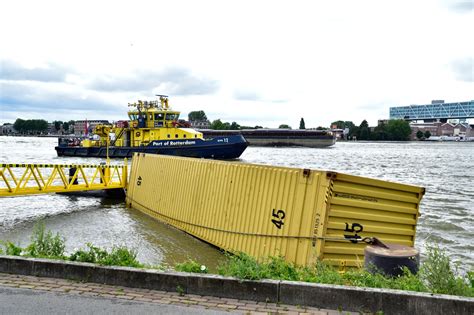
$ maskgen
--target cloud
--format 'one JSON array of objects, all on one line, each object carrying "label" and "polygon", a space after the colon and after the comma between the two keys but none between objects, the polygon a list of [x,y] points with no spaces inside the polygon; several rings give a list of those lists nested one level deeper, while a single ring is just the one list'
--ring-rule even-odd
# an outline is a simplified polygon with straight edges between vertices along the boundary
[{"label": "cloud", "polygon": [[234,99],[240,101],[250,101],[268,103],[286,103],[290,99],[285,96],[281,95],[280,96],[281,92],[270,91],[269,93],[264,93],[264,95],[255,91],[251,89],[238,89],[234,91],[233,96]]},{"label": "cloud", "polygon": [[261,99],[258,93],[254,91],[250,90],[237,90],[235,91],[234,91],[233,95],[236,100],[251,101],[257,101],[261,100]]},{"label": "cloud", "polygon": [[38,83],[11,81],[8,82],[0,81],[0,89],[2,92],[0,95],[0,110],[5,119],[13,120],[17,118],[37,118],[53,120],[58,119],[66,120],[69,119],[77,119],[93,115],[117,112],[117,105],[105,100],[99,95],[95,93],[86,93],[74,86],[69,86],[62,83]]},{"label": "cloud", "polygon": [[139,70],[133,71],[131,75],[121,77],[103,76],[92,79],[86,86],[91,89],[99,91],[116,92],[143,92],[152,90],[157,93],[162,93],[175,96],[202,95],[213,94],[219,89],[219,85],[217,81],[208,78],[200,77],[192,74],[190,70],[183,68],[173,67],[158,71]]},{"label": "cloud", "polygon": [[472,11],[473,11],[474,7],[472,0],[443,0],[448,7],[452,10],[461,13],[468,13]]},{"label": "cloud", "polygon": [[30,81],[51,82],[64,82],[68,74],[75,72],[70,69],[50,63],[45,67],[27,68],[11,60],[0,60],[0,80],[26,80]]},{"label": "cloud", "polygon": [[451,68],[454,73],[457,80],[461,81],[470,82],[474,82],[474,58],[468,57],[469,58],[460,59],[455,61],[451,63]]}]

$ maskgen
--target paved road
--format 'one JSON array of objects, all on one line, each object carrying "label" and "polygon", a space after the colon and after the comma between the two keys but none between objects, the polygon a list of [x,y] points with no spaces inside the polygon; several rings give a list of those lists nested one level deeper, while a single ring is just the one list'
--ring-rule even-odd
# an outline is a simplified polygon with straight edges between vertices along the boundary
[{"label": "paved road", "polygon": [[260,302],[180,293],[107,285],[95,283],[88,283],[62,279],[28,276],[0,273],[0,314],[135,314],[221,314],[231,312],[235,312],[243,314],[313,314],[323,315],[358,314],[354,313],[320,309],[310,307]]},{"label": "paved road", "polygon": [[0,313],[3,314],[185,314],[225,314],[228,312],[201,308],[192,308],[184,306],[165,304],[157,304],[146,302],[130,301],[112,298],[87,296],[48,292],[35,291],[30,289],[22,289],[16,288],[0,287]]}]

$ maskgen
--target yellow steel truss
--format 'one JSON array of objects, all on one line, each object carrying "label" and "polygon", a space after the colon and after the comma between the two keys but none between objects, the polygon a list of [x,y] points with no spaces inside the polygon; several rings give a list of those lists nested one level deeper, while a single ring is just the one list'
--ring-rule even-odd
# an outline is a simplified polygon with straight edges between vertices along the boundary
[{"label": "yellow steel truss", "polygon": [[127,168],[127,163],[126,159],[124,165],[111,165],[59,164],[0,164],[0,197],[16,196],[33,194],[98,190],[122,188],[126,188],[128,175]]}]

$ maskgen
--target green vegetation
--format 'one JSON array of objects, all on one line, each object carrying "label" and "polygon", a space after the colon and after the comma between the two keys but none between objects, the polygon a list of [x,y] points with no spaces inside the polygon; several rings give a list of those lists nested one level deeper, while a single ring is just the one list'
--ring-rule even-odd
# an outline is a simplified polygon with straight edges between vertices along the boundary
[{"label": "green vegetation", "polygon": [[57,258],[61,259],[64,258],[65,243],[65,239],[61,237],[58,233],[54,236],[50,230],[45,233],[45,228],[43,224],[39,224],[34,227],[30,245],[23,250],[26,256],[48,258]]},{"label": "green vegetation", "polygon": [[193,111],[189,112],[188,116],[188,120],[191,121],[203,121],[207,120],[207,117],[204,111],[202,110],[198,111]]},{"label": "green vegetation", "polygon": [[416,134],[417,139],[420,140],[424,137],[424,133],[420,130],[418,130]]},{"label": "green vegetation", "polygon": [[282,129],[292,129],[291,126],[290,126],[286,124],[282,124],[277,128]]},{"label": "green vegetation", "polygon": [[48,129],[48,122],[45,120],[39,119],[29,120],[25,120],[18,118],[13,125],[14,129],[23,134],[38,134],[46,132]]},{"label": "green vegetation", "polygon": [[416,276],[412,274],[406,268],[403,275],[398,277],[387,277],[378,273],[372,274],[362,269],[351,269],[342,274],[333,267],[320,262],[313,266],[301,267],[287,262],[281,257],[270,257],[260,263],[254,258],[242,253],[237,255],[229,256],[227,261],[219,267],[219,273],[223,275],[252,280],[268,279],[298,281],[366,287],[394,289],[466,296],[474,297],[474,272],[470,272],[464,277],[459,276],[457,269],[453,265],[445,252],[434,246],[427,246],[427,256]]},{"label": "green vegetation", "polygon": [[416,133],[416,138],[419,140],[425,140],[429,138],[430,136],[431,138],[431,132],[428,130],[424,132],[422,130],[418,130]]},{"label": "green vegetation", "polygon": [[402,120],[389,120],[387,127],[388,140],[403,141],[409,140],[409,137],[411,133],[411,129],[408,121]]},{"label": "green vegetation", "polygon": [[185,272],[200,273],[208,273],[208,268],[204,265],[202,265],[191,259],[183,263],[178,263],[176,264],[174,269],[177,271]]},{"label": "green vegetation", "polygon": [[88,250],[80,249],[76,251],[69,256],[68,260],[81,262],[85,262],[96,263],[101,265],[114,266],[143,267],[145,266],[138,262],[136,258],[137,254],[136,251],[127,248],[123,246],[117,247],[114,246],[109,253],[107,250],[96,247],[89,243],[87,243]]},{"label": "green vegetation", "polygon": [[371,128],[366,120],[363,120],[359,126],[355,126],[351,121],[343,121],[339,120],[331,123],[331,126],[335,126],[340,129],[348,128],[349,130],[348,138],[351,139],[363,140],[400,141],[406,141],[410,139],[411,129],[408,121],[402,120],[389,120],[388,123],[381,122],[378,126]]},{"label": "green vegetation", "polygon": [[240,125],[235,122],[232,122],[231,124],[227,122],[223,122],[219,119],[212,121],[210,128],[216,130],[238,130],[240,129]]},{"label": "green vegetation", "polygon": [[304,118],[301,118],[299,126],[299,129],[305,129],[305,123]]},{"label": "green vegetation", "polygon": [[43,224],[37,224],[34,228],[30,243],[27,247],[23,248],[8,241],[0,243],[5,249],[0,249],[0,253],[4,253],[8,255],[42,258],[60,259],[74,261],[97,263],[103,265],[125,266],[136,267],[143,267],[143,265],[136,260],[136,252],[125,247],[113,247],[110,252],[87,243],[88,250],[81,249],[74,252],[68,257],[65,253],[65,239],[58,234],[55,235],[50,231],[45,232],[45,228]]},{"label": "green vegetation", "polygon": [[[283,257],[270,257],[262,261],[258,261],[249,255],[242,253],[234,255],[228,254],[225,262],[219,266],[218,271],[219,275],[230,276],[251,280],[267,279],[284,280],[378,288],[384,288],[474,297],[474,271],[469,272],[464,276],[460,276],[457,265],[453,264],[446,252],[435,246],[427,246],[426,258],[422,264],[417,275],[412,274],[406,268],[403,275],[398,277],[387,277],[381,274],[372,274],[362,269],[351,269],[343,273],[338,272],[334,267],[320,262],[312,266],[299,266],[286,262]],[[0,254],[20,256],[60,259],[106,265],[154,268],[164,270],[163,266],[145,266],[136,260],[136,251],[123,247],[113,247],[110,252],[88,243],[86,249],[75,250],[69,257],[65,253],[65,239],[58,234],[54,235],[50,230],[46,232],[43,224],[35,226],[31,239],[31,244],[24,248],[9,242],[1,242]],[[174,269],[178,271],[200,273],[208,273],[207,267],[193,260],[189,260],[185,262],[176,264]]]},{"label": "green vegetation", "polygon": [[350,130],[351,130],[356,127],[352,121],[345,121],[339,120],[331,123],[331,127],[332,129],[334,125],[336,129],[343,129],[347,128]]}]

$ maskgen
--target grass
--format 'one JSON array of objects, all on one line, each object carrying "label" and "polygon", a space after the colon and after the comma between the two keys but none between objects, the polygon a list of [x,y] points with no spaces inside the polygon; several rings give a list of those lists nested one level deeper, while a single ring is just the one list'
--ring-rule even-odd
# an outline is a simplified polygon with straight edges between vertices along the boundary
[{"label": "grass", "polygon": [[30,244],[24,248],[9,241],[0,243],[4,247],[0,250],[0,254],[40,258],[58,259],[74,261],[96,263],[101,265],[139,267],[145,266],[137,261],[136,257],[137,255],[136,251],[127,248],[123,246],[118,247],[114,246],[110,251],[94,246],[88,242],[87,249],[78,249],[68,256],[65,252],[65,239],[58,234],[55,235],[50,231],[45,232],[45,228],[43,224],[37,224],[34,228]]},{"label": "grass", "polygon": [[204,265],[202,265],[191,259],[187,261],[182,263],[178,263],[176,264],[174,269],[177,271],[185,272],[200,273],[208,273],[208,268]]},{"label": "grass", "polygon": [[137,254],[136,251],[127,248],[123,246],[119,247],[113,247],[109,253],[107,250],[96,247],[89,243],[87,245],[87,249],[80,249],[74,252],[70,255],[68,260],[81,262],[85,262],[96,263],[101,265],[114,266],[121,266],[136,267],[140,268],[145,266],[136,259]]},{"label": "grass", "polygon": [[388,277],[378,273],[373,274],[363,269],[351,269],[342,274],[332,266],[319,262],[312,266],[301,267],[287,262],[281,257],[270,257],[260,262],[254,258],[242,253],[231,256],[218,270],[221,275],[236,277],[242,279],[254,280],[265,279],[285,280],[364,287],[383,288],[464,296],[474,297],[474,272],[468,272],[464,277],[460,275],[456,265],[452,263],[446,252],[435,246],[427,246],[427,257],[420,267],[418,274],[413,275],[408,269],[404,269],[403,275],[396,277]]},{"label": "grass", "polygon": [[[233,255],[227,254],[227,260],[218,267],[218,274],[226,276],[231,276],[241,279],[255,280],[266,279],[300,281],[329,284],[334,284],[363,287],[383,288],[474,297],[474,271],[469,272],[464,276],[460,275],[457,265],[453,263],[445,251],[436,246],[428,245],[426,259],[422,262],[418,274],[414,275],[406,268],[402,276],[394,277],[387,277],[378,273],[373,274],[361,269],[351,269],[344,273],[340,273],[332,266],[319,262],[311,266],[299,266],[286,262],[283,257],[269,257],[261,261],[243,253]],[[114,246],[110,251],[100,248],[88,243],[85,249],[76,250],[68,256],[65,252],[65,239],[58,234],[54,235],[50,230],[46,232],[43,224],[35,226],[31,239],[31,243],[24,248],[11,242],[0,242],[0,254],[20,256],[60,259],[72,261],[95,263],[102,265],[115,266],[124,266],[165,270],[163,266],[142,265],[136,258],[137,252],[122,246]],[[189,260],[175,265],[174,269],[178,271],[198,273],[208,273],[207,267],[193,260]]]}]

